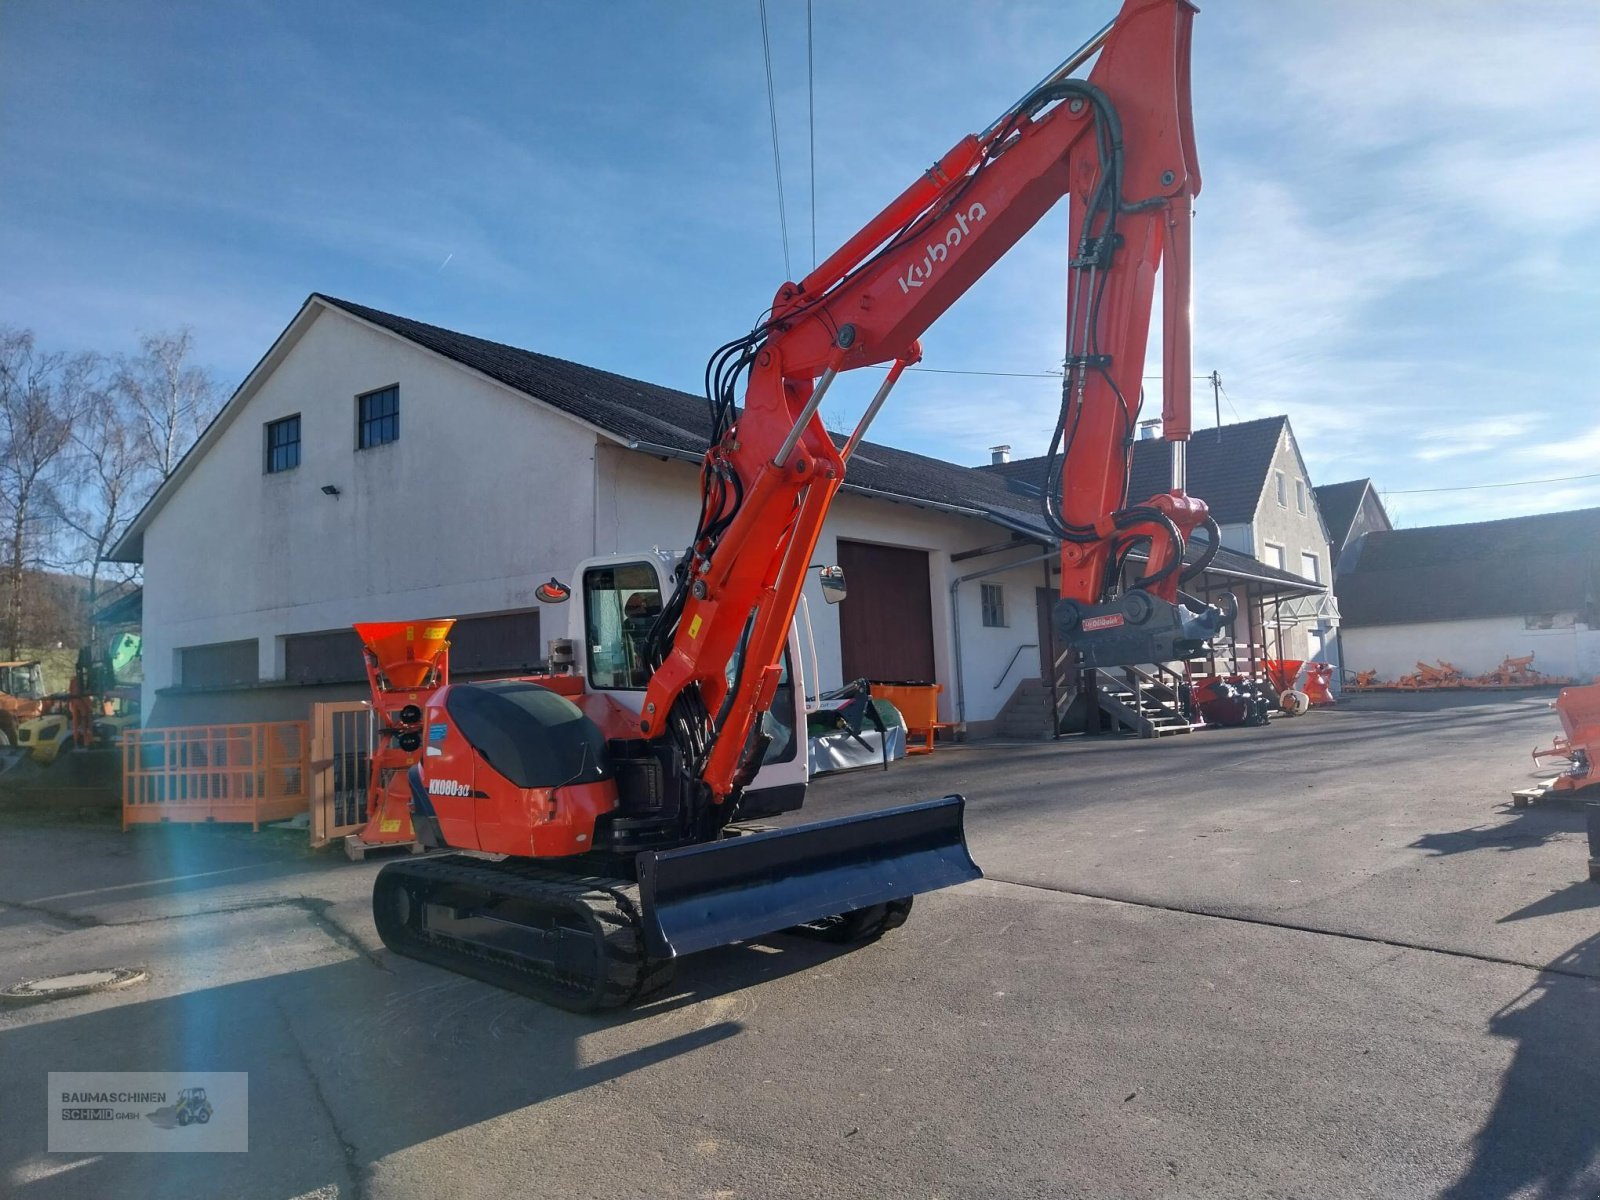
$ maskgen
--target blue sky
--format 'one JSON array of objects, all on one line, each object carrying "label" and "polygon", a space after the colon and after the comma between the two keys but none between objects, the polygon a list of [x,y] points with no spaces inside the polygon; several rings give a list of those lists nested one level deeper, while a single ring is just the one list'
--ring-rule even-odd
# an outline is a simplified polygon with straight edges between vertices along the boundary
[{"label": "blue sky", "polygon": [[[203,361],[233,387],[313,290],[697,392],[707,352],[748,327],[785,277],[755,0],[655,4],[149,3],[142,0],[4,0],[0,19],[0,323],[27,326],[58,348],[132,349],[141,330],[192,326]],[[1600,133],[1600,6],[1585,2],[1212,0],[1196,20],[1195,109],[1204,187],[1196,213],[1196,371],[1222,373],[1225,421],[1287,411],[1316,482],[1372,475],[1402,524],[1478,519],[1600,504],[1600,477],[1535,487],[1406,494],[1400,491],[1600,473]],[[1112,14],[1110,0],[991,3],[815,0],[816,235],[823,258],[964,133],[978,130]],[[1060,364],[1066,217],[1061,205],[924,337],[927,367],[1043,373]],[[981,463],[997,441],[1027,455],[1045,448],[1057,400],[1051,379],[921,373],[906,378],[872,436],[960,462]],[[794,272],[811,265],[804,4],[768,0]],[[829,397],[831,419],[851,423],[878,380],[846,377]],[[1200,391],[1200,425],[1212,423],[1208,390]]]}]

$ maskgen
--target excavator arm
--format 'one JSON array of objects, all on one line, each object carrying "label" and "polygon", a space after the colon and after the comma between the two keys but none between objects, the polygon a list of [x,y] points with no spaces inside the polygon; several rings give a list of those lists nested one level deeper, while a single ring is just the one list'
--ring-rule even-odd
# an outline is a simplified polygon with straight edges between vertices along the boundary
[{"label": "excavator arm", "polygon": [[[1204,503],[1184,492],[1183,451],[1190,432],[1190,216],[1200,185],[1190,111],[1189,50],[1194,7],[1185,0],[1128,0],[1114,21],[980,134],[965,137],[812,274],[780,287],[767,318],[713,355],[706,372],[713,435],[702,465],[703,502],[698,528],[650,644],[655,665],[639,722],[644,738],[674,737],[692,770],[719,803],[745,784],[761,760],[760,718],[780,684],[782,646],[826,515],[861,435],[904,370],[921,359],[920,335],[1064,196],[1072,197],[1063,391],[1042,508],[1061,544],[1062,596],[1055,625],[1091,666],[1166,656],[1217,631],[1231,615],[1179,600],[1185,541],[1201,525],[1217,538]],[[1126,493],[1157,268],[1162,276],[1164,436],[1173,444],[1173,490],[1128,507]],[[825,430],[818,406],[840,372],[882,364],[890,368],[858,427],[841,447]],[[1145,571],[1121,603],[1103,604],[1129,551],[1148,545]],[[1099,51],[1087,81],[1069,74]],[[735,388],[748,378],[741,411]]]}]

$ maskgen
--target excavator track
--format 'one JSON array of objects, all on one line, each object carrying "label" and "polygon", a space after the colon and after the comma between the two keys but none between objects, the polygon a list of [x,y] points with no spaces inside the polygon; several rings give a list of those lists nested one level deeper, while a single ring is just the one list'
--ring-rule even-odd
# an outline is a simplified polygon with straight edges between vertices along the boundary
[{"label": "excavator track", "polygon": [[373,888],[374,921],[385,945],[394,952],[529,996],[572,1012],[593,1012],[630,1005],[666,984],[673,974],[673,960],[652,960],[646,955],[640,931],[638,887],[632,880],[550,870],[516,858],[499,862],[458,855],[393,862],[380,871]]}]

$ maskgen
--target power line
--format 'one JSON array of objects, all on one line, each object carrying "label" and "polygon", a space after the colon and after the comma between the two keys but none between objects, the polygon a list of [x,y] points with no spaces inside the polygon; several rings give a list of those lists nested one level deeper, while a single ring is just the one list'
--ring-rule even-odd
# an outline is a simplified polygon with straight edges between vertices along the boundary
[{"label": "power line", "polygon": [[1383,496],[1394,495],[1434,493],[1530,486],[1600,478],[1600,473],[1590,473],[1571,476],[1519,481],[1433,488],[1380,490]]},{"label": "power line", "polygon": [[808,131],[810,150],[809,172],[810,178],[810,204],[812,269],[815,270],[817,263],[816,234],[816,180],[815,163],[814,72],[812,20],[812,0],[806,0],[807,41]]},{"label": "power line", "polygon": [[[942,368],[915,366],[907,369],[912,371],[953,375],[1022,378],[1055,379],[1059,380],[1065,376],[1063,371],[1044,372],[1025,372]],[[885,370],[891,369],[889,364],[872,364],[876,369]],[[1142,379],[1161,379],[1161,375],[1143,375]],[[1210,379],[1210,375],[1193,375],[1192,379]]]},{"label": "power line", "polygon": [[1227,402],[1237,421],[1243,421],[1234,403],[1226,391],[1218,378],[1217,385],[1218,391]]},{"label": "power line", "polygon": [[793,273],[790,261],[790,255],[778,133],[766,0],[760,0],[760,15],[771,133],[778,197],[778,203],[786,276],[792,279]]}]

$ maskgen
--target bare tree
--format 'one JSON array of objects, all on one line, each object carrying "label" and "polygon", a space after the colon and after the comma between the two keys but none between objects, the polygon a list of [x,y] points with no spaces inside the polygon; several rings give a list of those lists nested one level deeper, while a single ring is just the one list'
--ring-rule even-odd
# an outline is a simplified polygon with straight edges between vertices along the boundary
[{"label": "bare tree", "polygon": [[149,463],[158,474],[157,484],[168,476],[221,406],[222,398],[217,383],[207,371],[190,363],[193,345],[189,329],[142,335],[140,355],[121,360],[114,385],[134,421],[137,439],[143,446]]},{"label": "bare tree", "polygon": [[99,365],[92,356],[69,357],[38,351],[31,331],[0,328],[0,538],[0,580],[5,584],[5,606],[0,621],[0,641],[14,658],[21,653],[26,630],[25,577],[30,568],[41,564],[49,532],[49,523],[56,510],[55,487],[61,473],[84,391]]},{"label": "bare tree", "polygon": [[[107,384],[103,376],[92,381],[85,390],[81,412],[72,432],[67,483],[57,491],[58,516],[73,540],[70,564],[87,577],[87,609],[92,614],[97,608],[102,580],[111,566],[103,558],[122,535],[138,510],[161,480],[155,474],[141,420],[119,389]],[[132,572],[119,572],[117,580],[125,582]]]}]

